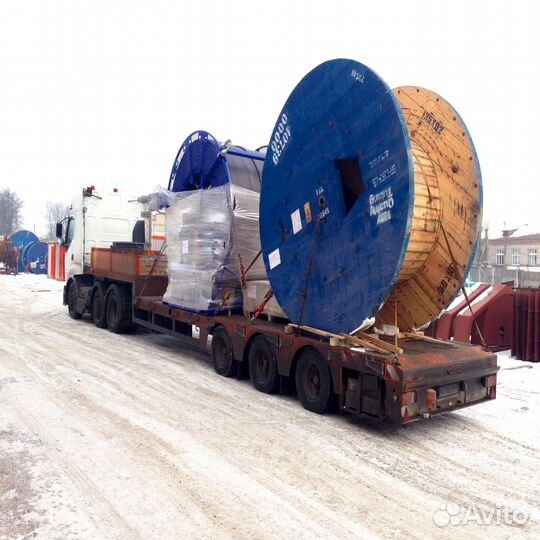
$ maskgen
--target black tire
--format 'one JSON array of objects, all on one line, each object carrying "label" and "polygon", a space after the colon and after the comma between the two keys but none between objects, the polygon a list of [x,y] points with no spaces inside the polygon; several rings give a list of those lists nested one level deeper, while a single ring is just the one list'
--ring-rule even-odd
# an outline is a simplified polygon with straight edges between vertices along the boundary
[{"label": "black tire", "polygon": [[211,356],[214,369],[218,374],[227,377],[233,377],[236,373],[236,363],[233,356],[233,349],[231,340],[226,330],[223,326],[218,326],[214,331],[212,335],[211,350]]},{"label": "black tire", "polygon": [[106,312],[107,328],[114,333],[126,333],[133,330],[135,326],[132,322],[132,311],[131,298],[127,288],[112,284],[109,288],[106,297]]},{"label": "black tire", "polygon": [[320,354],[316,351],[312,349],[306,349],[299,357],[296,369],[295,379],[298,396],[304,408],[315,413],[322,414],[334,408],[335,400],[335,395],[332,388],[332,381],[330,371],[326,363]]},{"label": "black tire", "polygon": [[68,313],[70,317],[75,320],[78,320],[82,318],[82,313],[78,312],[76,308],[77,300],[77,293],[74,281],[71,281],[68,288],[67,295],[67,299]]},{"label": "black tire", "polygon": [[249,349],[249,371],[251,382],[256,389],[262,392],[269,394],[275,393],[279,387],[279,377],[274,346],[266,337],[260,335],[255,337]]},{"label": "black tire", "polygon": [[92,296],[91,311],[94,323],[96,327],[101,328],[107,328],[106,303],[106,288],[104,284],[100,282],[96,282]]}]

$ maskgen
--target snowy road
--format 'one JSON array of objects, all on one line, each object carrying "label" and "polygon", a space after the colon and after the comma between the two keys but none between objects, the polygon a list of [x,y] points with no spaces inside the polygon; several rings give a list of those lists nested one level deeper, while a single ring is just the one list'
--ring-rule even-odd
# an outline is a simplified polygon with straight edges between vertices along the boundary
[{"label": "snowy road", "polygon": [[345,416],[319,416],[303,410],[296,398],[258,394],[248,382],[217,377],[207,357],[166,337],[143,333],[120,337],[98,329],[88,321],[71,321],[61,303],[61,285],[42,276],[0,276],[0,539],[99,540],[210,538],[497,538],[540,538],[540,366],[500,357],[498,400],[402,429],[392,426],[374,427]]}]

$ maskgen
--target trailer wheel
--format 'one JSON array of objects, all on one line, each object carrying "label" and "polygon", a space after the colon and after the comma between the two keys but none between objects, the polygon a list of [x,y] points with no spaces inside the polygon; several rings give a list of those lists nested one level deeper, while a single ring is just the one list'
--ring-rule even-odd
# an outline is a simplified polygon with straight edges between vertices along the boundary
[{"label": "trailer wheel", "polygon": [[223,326],[218,326],[213,332],[211,346],[211,356],[214,369],[218,374],[227,377],[233,377],[236,373],[236,364],[233,357],[233,349],[231,340],[226,330]]},{"label": "trailer wheel", "polygon": [[67,295],[67,301],[68,311],[70,318],[77,320],[82,318],[82,314],[76,310],[77,298],[77,293],[75,283],[74,281],[71,281],[68,288]]},{"label": "trailer wheel", "polygon": [[279,376],[277,366],[277,362],[274,347],[270,341],[265,337],[259,335],[254,338],[249,350],[249,368],[250,378],[254,387],[259,391],[270,394],[275,393],[279,387]]},{"label": "trailer wheel", "polygon": [[136,326],[132,323],[131,304],[131,300],[128,289],[114,284],[109,287],[106,298],[106,310],[107,328],[114,333],[125,333],[133,330]]},{"label": "trailer wheel", "polygon": [[320,354],[312,349],[306,349],[300,356],[298,360],[295,377],[297,392],[301,402],[304,408],[313,412],[321,414],[328,411],[333,405],[335,401],[335,397],[332,390],[331,374],[326,363]]},{"label": "trailer wheel", "polygon": [[91,311],[92,315],[95,326],[99,328],[107,328],[107,322],[105,296],[105,287],[101,282],[97,282],[94,287],[93,296],[92,294]]}]

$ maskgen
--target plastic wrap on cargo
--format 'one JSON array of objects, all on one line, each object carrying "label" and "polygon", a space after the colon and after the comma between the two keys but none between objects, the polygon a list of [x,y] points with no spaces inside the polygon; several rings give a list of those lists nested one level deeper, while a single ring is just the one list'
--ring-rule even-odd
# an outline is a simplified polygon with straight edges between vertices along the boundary
[{"label": "plastic wrap on cargo", "polygon": [[242,309],[242,295],[238,270],[237,257],[234,252],[232,239],[233,217],[230,189],[228,185],[212,189],[184,192],[177,202],[166,210],[167,255],[169,283],[163,300],[167,303],[198,312],[212,313],[233,311],[239,313]]},{"label": "plastic wrap on cargo", "polygon": [[185,197],[187,192],[174,192],[167,189],[160,185],[156,185],[148,196],[148,210],[153,211],[159,211],[170,206],[173,206],[177,202]]},{"label": "plastic wrap on cargo", "polygon": [[[265,296],[271,288],[271,286],[268,280],[254,280],[248,281],[244,295],[243,301],[244,309],[244,313],[254,314],[264,301]],[[274,296],[273,295],[264,307],[263,313],[268,316],[285,319],[287,318]]]},{"label": "plastic wrap on cargo", "polygon": [[260,250],[259,221],[259,193],[235,185],[231,185],[231,189],[233,213],[234,220],[233,225],[233,240],[234,250],[238,259],[238,274],[241,275],[239,263],[241,259],[243,265],[247,281],[267,279],[263,258],[259,254]]},{"label": "plastic wrap on cargo", "polygon": [[[211,313],[231,311],[237,313],[247,308],[241,286],[242,264],[248,286],[251,281],[263,281],[267,279],[263,260],[260,254],[259,222],[258,218],[259,194],[251,190],[230,184],[212,188],[178,193],[169,196],[163,189],[162,195],[170,204],[166,211],[167,254],[169,283],[163,300],[167,303],[198,312]],[[282,316],[281,310],[276,307],[276,316]]]}]

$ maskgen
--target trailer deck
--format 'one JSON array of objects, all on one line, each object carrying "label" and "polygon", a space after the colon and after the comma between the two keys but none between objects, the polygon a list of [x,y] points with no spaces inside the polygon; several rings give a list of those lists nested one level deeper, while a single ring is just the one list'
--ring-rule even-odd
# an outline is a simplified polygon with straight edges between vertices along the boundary
[{"label": "trailer deck", "polygon": [[[244,315],[206,315],[166,304],[163,299],[167,284],[166,267],[157,252],[137,250],[93,248],[92,253],[92,268],[90,273],[79,277],[77,300],[79,313],[103,308],[110,317],[118,319],[121,304],[129,301],[129,323],[175,337],[205,351],[210,347],[215,370],[221,375],[242,377],[249,374],[256,389],[269,393],[295,386],[304,407],[315,412],[324,412],[333,408],[359,416],[380,419],[387,418],[399,424],[405,424],[495,398],[497,366],[496,354],[486,352],[475,346],[427,338],[415,333],[399,336],[398,347],[392,347],[393,339],[370,334],[364,342],[349,336],[337,336],[313,329],[291,325],[285,320],[258,318],[253,320]],[[69,287],[76,284],[76,276],[71,284],[68,280],[65,291],[65,303],[69,303]],[[108,328],[119,332],[123,325],[118,322]],[[101,303],[93,301],[97,292],[101,297]],[[103,321],[104,317],[94,314],[94,320]],[[109,304],[113,304],[114,310],[109,314]]]}]

